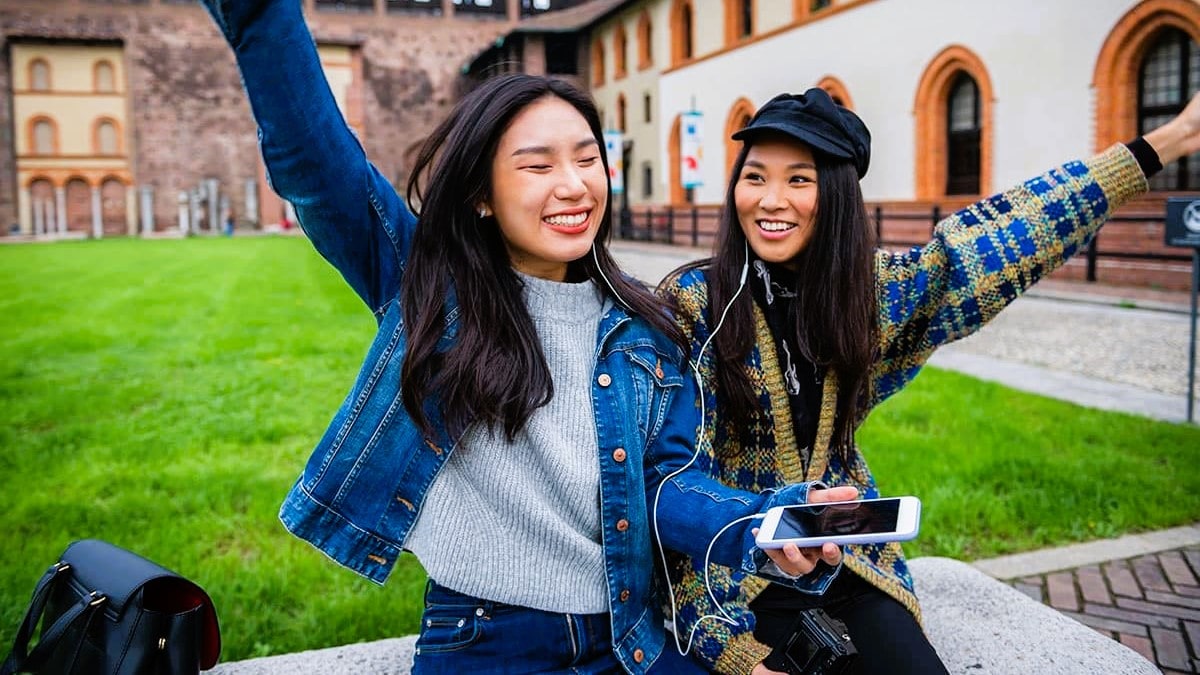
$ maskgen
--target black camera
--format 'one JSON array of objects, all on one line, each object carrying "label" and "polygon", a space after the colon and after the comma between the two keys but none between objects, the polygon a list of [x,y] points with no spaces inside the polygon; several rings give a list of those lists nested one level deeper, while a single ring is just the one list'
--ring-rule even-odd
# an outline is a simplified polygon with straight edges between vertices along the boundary
[{"label": "black camera", "polygon": [[789,630],[788,637],[776,645],[763,663],[769,669],[794,675],[839,675],[847,670],[857,653],[844,623],[831,617],[821,609],[812,609],[801,612]]}]

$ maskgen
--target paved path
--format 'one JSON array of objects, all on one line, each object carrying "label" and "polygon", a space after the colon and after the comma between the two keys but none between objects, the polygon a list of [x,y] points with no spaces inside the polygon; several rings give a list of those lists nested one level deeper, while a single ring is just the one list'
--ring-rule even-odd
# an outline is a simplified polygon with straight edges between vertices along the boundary
[{"label": "paved path", "polygon": [[1113,560],[1050,573],[1028,576],[1009,581],[1015,588],[1105,635],[1130,647],[1168,673],[1200,673],[1200,544],[1126,559]]},{"label": "paved path", "polygon": [[[1044,280],[975,335],[937,350],[930,364],[1035,393],[1101,409],[1115,410],[1175,422],[1185,421],[1190,305],[1189,294]],[[1200,673],[1200,525],[1185,527],[974,562],[976,567],[1091,628],[1130,647],[1168,673]],[[626,271],[652,285],[680,264],[707,255],[703,250],[616,241],[612,250]]]}]

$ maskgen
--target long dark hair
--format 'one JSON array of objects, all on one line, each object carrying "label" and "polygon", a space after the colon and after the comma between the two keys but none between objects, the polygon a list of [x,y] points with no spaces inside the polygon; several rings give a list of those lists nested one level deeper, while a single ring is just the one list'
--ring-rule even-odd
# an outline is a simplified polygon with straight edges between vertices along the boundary
[{"label": "long dark hair", "polygon": [[[833,369],[838,375],[839,391],[831,443],[848,467],[856,460],[853,439],[859,411],[869,398],[870,370],[877,353],[878,328],[874,265],[875,233],[870,225],[854,165],[813,150],[817,166],[818,195],[812,236],[805,248],[792,260],[797,268],[794,331],[791,336],[805,357],[819,366]],[[729,309],[728,317],[713,341],[718,386],[724,394],[732,420],[739,425],[748,421],[759,406],[744,366],[756,340],[752,295],[744,289]],[[737,291],[748,244],[737,215],[733,194],[752,143],[746,143],[736,158],[729,183],[713,257],[692,266],[708,266],[709,306],[714,323]]]},{"label": "long dark hair", "polygon": [[[535,328],[522,299],[522,282],[512,267],[503,236],[494,217],[479,218],[476,207],[490,198],[492,160],[501,138],[514,117],[528,105],[550,95],[571,104],[583,116],[596,139],[607,172],[600,118],[589,96],[563,80],[514,73],[487,80],[464,97],[422,146],[407,185],[407,198],[418,215],[410,256],[401,284],[402,313],[410,338],[401,373],[403,406],[427,437],[434,433],[427,407],[435,394],[448,431],[455,437],[474,421],[501,425],[510,441],[536,408],[548,403],[554,393],[552,379]],[[568,279],[590,279],[606,294],[614,290],[630,311],[679,344],[683,338],[656,297],[622,274],[605,245],[612,228],[611,210],[607,207],[599,222],[593,253],[568,264]],[[447,327],[447,302],[451,292],[457,297],[457,335],[448,348],[438,345]]]}]

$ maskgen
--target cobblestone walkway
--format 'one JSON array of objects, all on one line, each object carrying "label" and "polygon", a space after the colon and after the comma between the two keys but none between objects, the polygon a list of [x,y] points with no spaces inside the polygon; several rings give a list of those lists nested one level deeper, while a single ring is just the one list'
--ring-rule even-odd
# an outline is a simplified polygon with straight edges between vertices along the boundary
[{"label": "cobblestone walkway", "polygon": [[1200,673],[1200,545],[1181,549],[1009,581],[1015,588],[1139,652],[1169,675],[1179,673]]}]

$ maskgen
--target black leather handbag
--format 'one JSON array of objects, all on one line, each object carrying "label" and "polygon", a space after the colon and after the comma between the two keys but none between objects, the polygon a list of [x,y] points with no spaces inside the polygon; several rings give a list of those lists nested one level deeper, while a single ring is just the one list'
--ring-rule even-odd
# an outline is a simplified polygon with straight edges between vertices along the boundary
[{"label": "black leather handbag", "polygon": [[[162,675],[191,674],[214,667],[220,653],[220,636],[217,618],[211,599],[200,586],[140,556],[103,541],[83,540],[72,543],[38,583],[23,621],[19,626],[11,653],[0,667],[0,675],[19,673],[66,675]],[[30,652],[29,644],[39,623],[43,626],[38,641]]]}]

